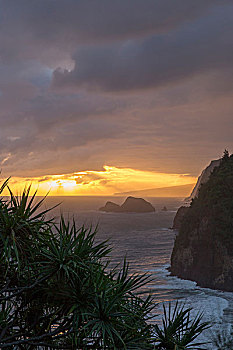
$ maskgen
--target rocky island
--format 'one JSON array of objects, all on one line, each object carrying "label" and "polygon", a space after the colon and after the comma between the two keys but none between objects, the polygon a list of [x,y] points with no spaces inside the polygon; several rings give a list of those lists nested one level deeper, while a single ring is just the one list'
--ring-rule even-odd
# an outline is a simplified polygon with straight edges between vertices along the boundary
[{"label": "rocky island", "polygon": [[196,281],[200,286],[227,291],[233,291],[233,155],[229,156],[228,152],[225,152],[218,166],[215,166],[207,181],[200,186],[198,194],[192,201],[189,207],[179,209],[173,225],[178,231],[175,241],[171,259],[171,274],[181,278]]},{"label": "rocky island", "polygon": [[128,213],[132,212],[139,213],[153,212],[156,210],[155,209],[152,205],[152,204],[142,198],[137,198],[129,196],[124,202],[121,206],[112,202],[108,201],[105,205],[105,206],[100,208],[99,210],[101,211],[110,212],[115,212]]}]

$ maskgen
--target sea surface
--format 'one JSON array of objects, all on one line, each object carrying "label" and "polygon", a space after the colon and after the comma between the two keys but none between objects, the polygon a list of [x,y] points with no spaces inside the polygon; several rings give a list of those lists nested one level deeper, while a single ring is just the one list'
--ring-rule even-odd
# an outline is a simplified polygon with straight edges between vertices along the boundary
[{"label": "sea surface", "polygon": [[[233,293],[219,291],[198,287],[195,282],[180,279],[175,277],[171,277],[167,269],[170,264],[170,258],[175,238],[176,232],[170,229],[177,209],[183,204],[183,198],[144,198],[151,202],[156,210],[154,213],[145,213],[141,214],[133,213],[106,213],[98,211],[98,208],[102,206],[109,200],[119,204],[123,203],[125,198],[121,197],[48,197],[46,200],[46,207],[50,207],[58,203],[62,203],[53,212],[57,218],[61,213],[67,218],[74,219],[78,226],[84,225],[89,227],[98,225],[97,240],[104,240],[108,239],[112,249],[111,257],[113,265],[121,264],[126,256],[130,266],[130,273],[147,273],[151,275],[152,281],[139,291],[142,295],[150,293],[155,297],[155,300],[158,304],[155,310],[153,322],[160,324],[162,316],[162,308],[163,302],[166,306],[170,301],[174,305],[177,299],[188,307],[193,307],[193,315],[199,312],[203,312],[203,320],[211,322],[211,328],[198,337],[199,341],[211,342],[213,338],[218,330],[227,331],[233,323]],[[204,348],[210,350],[214,350],[213,344],[209,343]],[[163,212],[161,209],[166,206],[168,210]]]}]

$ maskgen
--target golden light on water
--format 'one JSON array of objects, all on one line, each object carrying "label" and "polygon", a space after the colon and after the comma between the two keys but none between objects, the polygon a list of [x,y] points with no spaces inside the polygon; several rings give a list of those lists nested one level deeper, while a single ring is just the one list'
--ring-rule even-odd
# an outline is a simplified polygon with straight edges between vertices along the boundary
[{"label": "golden light on water", "polygon": [[114,193],[166,187],[190,184],[196,182],[196,178],[186,174],[176,174],[160,173],[153,171],[146,171],[128,168],[119,168],[105,165],[101,171],[88,170],[88,171],[77,172],[69,174],[49,175],[39,177],[23,178],[15,177],[10,180],[10,187],[15,192],[20,193],[25,186],[32,185],[32,191],[37,190],[37,195],[44,195],[48,193],[53,196],[70,195],[113,195]]}]

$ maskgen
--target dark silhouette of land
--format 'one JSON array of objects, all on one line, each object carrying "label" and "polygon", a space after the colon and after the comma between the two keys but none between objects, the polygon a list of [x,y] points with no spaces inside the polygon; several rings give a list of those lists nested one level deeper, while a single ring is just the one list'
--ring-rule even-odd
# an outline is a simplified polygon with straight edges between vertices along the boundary
[{"label": "dark silhouette of land", "polygon": [[152,205],[152,204],[142,198],[137,198],[129,196],[121,206],[112,202],[108,201],[105,205],[105,206],[100,208],[99,210],[101,211],[110,212],[122,212],[120,213],[129,212],[143,213],[148,212],[153,212],[156,210],[155,209]]},{"label": "dark silhouette of land", "polygon": [[142,190],[138,190],[126,192],[116,193],[113,195],[118,196],[129,196],[127,195],[135,196],[133,195],[142,197],[146,196],[157,197],[185,197],[189,196],[195,184],[193,183],[191,184],[176,186],[165,187],[159,188],[155,188]]}]

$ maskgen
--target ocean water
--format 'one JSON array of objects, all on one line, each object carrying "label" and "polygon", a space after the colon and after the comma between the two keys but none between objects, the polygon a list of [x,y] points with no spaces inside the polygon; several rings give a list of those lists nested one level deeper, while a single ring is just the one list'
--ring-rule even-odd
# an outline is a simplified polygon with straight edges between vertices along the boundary
[{"label": "ocean water", "polygon": [[[104,205],[107,200],[111,200],[119,204],[123,202],[125,198],[116,197],[48,197],[46,201],[46,207],[50,207],[60,202],[60,206],[53,210],[53,214],[58,217],[61,213],[67,218],[74,218],[77,225],[98,226],[97,240],[103,240],[108,239],[112,249],[111,257],[113,265],[121,264],[126,256],[130,266],[130,273],[149,273],[153,280],[138,292],[145,294],[151,293],[155,298],[157,305],[154,316],[153,322],[160,323],[162,315],[162,305],[171,302],[175,304],[176,300],[183,302],[186,306],[194,308],[193,315],[199,312],[203,312],[203,320],[211,322],[211,328],[199,336],[198,341],[210,342],[218,330],[222,330],[227,331],[233,323],[233,293],[230,293],[203,288],[198,287],[195,282],[184,280],[170,276],[167,269],[170,264],[170,259],[176,232],[170,229],[177,209],[182,205],[183,200],[180,198],[147,198],[154,206],[156,210],[154,213],[145,213],[141,214],[133,213],[106,213],[98,211],[98,208]],[[205,349],[214,350],[214,345],[210,343],[205,346]],[[165,205],[169,211],[161,210]]]}]

